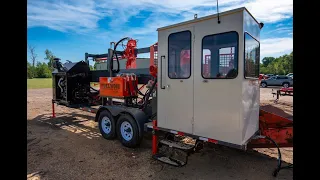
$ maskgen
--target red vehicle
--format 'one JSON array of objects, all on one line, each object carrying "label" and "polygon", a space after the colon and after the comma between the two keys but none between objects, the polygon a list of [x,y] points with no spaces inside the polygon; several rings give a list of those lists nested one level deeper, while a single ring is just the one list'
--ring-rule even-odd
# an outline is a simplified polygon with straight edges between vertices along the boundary
[{"label": "red vehicle", "polygon": [[259,80],[260,80],[264,79],[265,75],[263,74],[259,74]]},{"label": "red vehicle", "polygon": [[267,79],[269,77],[264,74],[259,74],[259,81],[261,81],[263,79]]}]

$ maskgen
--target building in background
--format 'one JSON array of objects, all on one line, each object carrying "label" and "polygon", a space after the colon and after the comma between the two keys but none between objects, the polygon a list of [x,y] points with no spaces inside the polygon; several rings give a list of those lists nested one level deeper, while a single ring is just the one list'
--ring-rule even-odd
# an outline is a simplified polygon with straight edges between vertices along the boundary
[{"label": "building in background", "polygon": [[[139,69],[142,68],[149,68],[150,64],[150,58],[137,58],[136,61],[137,66]],[[97,62],[96,65],[96,69],[94,70],[107,70],[107,61],[100,61],[102,62]],[[119,59],[120,69],[126,69],[126,61],[128,60],[124,59],[121,59],[120,61]],[[114,68],[117,68],[117,63],[114,59],[113,64],[114,62]]]}]

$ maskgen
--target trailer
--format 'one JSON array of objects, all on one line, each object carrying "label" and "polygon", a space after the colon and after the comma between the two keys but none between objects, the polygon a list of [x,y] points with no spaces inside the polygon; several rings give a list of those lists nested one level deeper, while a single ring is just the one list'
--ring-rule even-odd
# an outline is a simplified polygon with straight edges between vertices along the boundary
[{"label": "trailer", "polygon": [[283,87],[279,89],[274,91],[274,89],[272,89],[273,98],[275,95],[276,97],[275,102],[278,102],[279,101],[279,97],[282,96],[293,96],[293,87],[289,87],[287,88]]},{"label": "trailer", "polygon": [[[152,144],[152,157],[167,164],[179,167],[186,165],[188,157],[202,148],[204,143],[213,143],[243,150],[250,148],[278,148],[279,155],[277,167],[273,173],[275,177],[281,169],[294,166],[281,167],[281,153],[279,147],[292,147],[293,133],[293,121],[260,109],[259,65],[260,61],[260,32],[264,23],[259,23],[246,8],[239,8],[225,12],[200,18],[196,17],[192,20],[164,27],[158,29],[158,42],[146,48],[137,48],[136,40],[126,37],[117,42],[111,42],[107,54],[91,54],[85,53],[85,61],[61,64],[59,59],[54,60],[52,111],[55,118],[54,103],[94,113],[102,137],[108,140],[118,139],[124,146],[131,148],[138,147],[142,140],[144,133],[151,131],[153,135]],[[108,64],[108,70],[90,71],[88,63],[90,57],[94,60],[104,58]],[[150,53],[150,68],[140,68],[136,66],[136,58],[138,53]],[[120,59],[126,59],[126,69],[119,68]],[[127,45],[122,52],[117,49],[118,45],[127,41]],[[95,89],[90,86],[90,82],[99,82],[100,89]],[[190,137],[194,143],[186,143],[182,141],[182,137]],[[161,152],[161,148],[169,148],[172,153],[168,154]],[[144,93],[138,87],[140,83],[148,90]],[[184,158],[175,157],[174,152],[180,154]]]}]

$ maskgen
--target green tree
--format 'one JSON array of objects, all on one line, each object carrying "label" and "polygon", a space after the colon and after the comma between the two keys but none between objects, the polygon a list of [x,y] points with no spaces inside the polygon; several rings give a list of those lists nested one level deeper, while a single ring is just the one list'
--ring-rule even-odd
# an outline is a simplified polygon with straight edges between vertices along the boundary
[{"label": "green tree", "polygon": [[32,63],[33,68],[35,65],[36,60],[37,56],[37,54],[35,52],[35,48],[36,47],[29,45],[30,56]]},{"label": "green tree", "polygon": [[266,67],[276,59],[273,57],[264,57],[262,60],[263,65]]},{"label": "green tree", "polygon": [[285,75],[293,72],[293,52],[289,53],[291,54],[286,54],[277,58],[271,57],[267,57],[263,58],[262,63],[261,65],[260,63],[260,73],[265,74],[272,74]]},{"label": "green tree", "polygon": [[96,70],[97,70],[97,64],[99,64],[99,62],[94,62],[94,64],[93,69]]},{"label": "green tree", "polygon": [[46,55],[45,59],[48,60],[48,66],[51,71],[53,70],[53,67],[52,66],[54,58],[56,58],[52,52],[50,50],[46,49],[45,51],[45,55]]},{"label": "green tree", "polygon": [[43,62],[44,63],[38,62],[37,65],[36,69],[36,73],[38,78],[51,78],[52,76],[51,71],[47,64]]},{"label": "green tree", "polygon": [[269,72],[267,68],[268,67],[265,67],[261,62],[260,67],[260,73],[263,74],[269,74]]},{"label": "green tree", "polygon": [[27,77],[28,79],[32,79],[32,78],[36,77],[36,70],[35,69],[37,68],[33,67],[27,60]]},{"label": "green tree", "polygon": [[94,70],[94,67],[91,65],[89,65],[90,70]]}]

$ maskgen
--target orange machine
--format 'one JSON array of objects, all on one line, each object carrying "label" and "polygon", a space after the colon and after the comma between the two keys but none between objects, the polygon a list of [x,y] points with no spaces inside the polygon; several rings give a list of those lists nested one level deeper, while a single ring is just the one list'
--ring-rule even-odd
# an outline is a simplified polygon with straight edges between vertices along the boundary
[{"label": "orange machine", "polygon": [[137,77],[135,75],[129,74],[123,74],[116,77],[101,77],[99,78],[100,88],[100,96],[103,97],[125,98],[130,97],[135,97],[137,96],[137,92],[135,86],[137,87],[138,83]]}]

